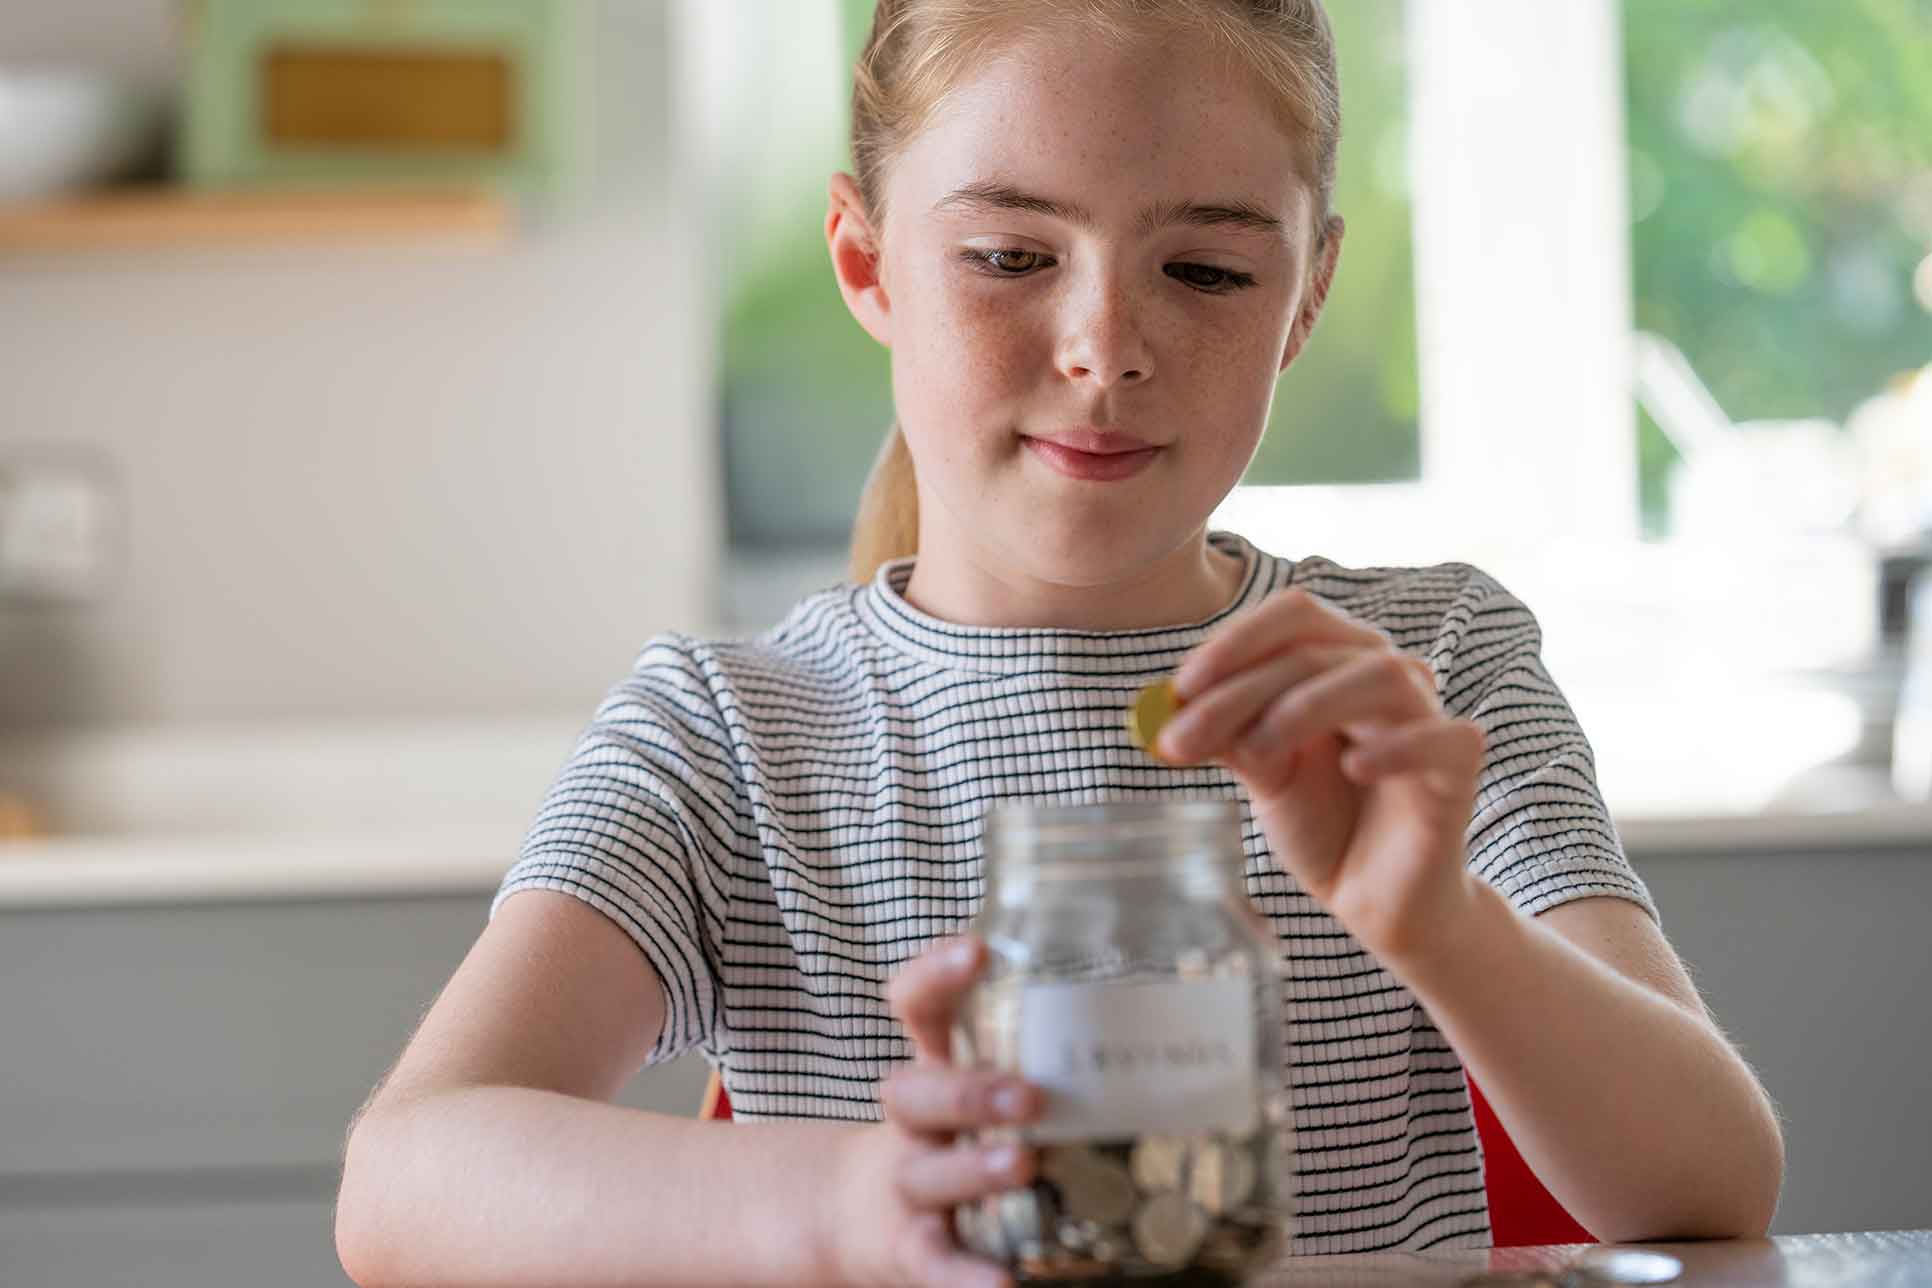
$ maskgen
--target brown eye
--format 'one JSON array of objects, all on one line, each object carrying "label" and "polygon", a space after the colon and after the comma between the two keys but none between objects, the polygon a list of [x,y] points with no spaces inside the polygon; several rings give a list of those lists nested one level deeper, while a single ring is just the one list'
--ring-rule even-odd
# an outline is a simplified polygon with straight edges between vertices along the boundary
[{"label": "brown eye", "polygon": [[1168,276],[1206,294],[1229,294],[1254,285],[1257,279],[1249,273],[1197,263],[1175,263],[1164,266],[1163,272]]},{"label": "brown eye", "polygon": [[1036,252],[1017,250],[995,250],[984,255],[985,261],[1003,272],[1016,275],[1030,271],[1038,267],[1044,256]]}]

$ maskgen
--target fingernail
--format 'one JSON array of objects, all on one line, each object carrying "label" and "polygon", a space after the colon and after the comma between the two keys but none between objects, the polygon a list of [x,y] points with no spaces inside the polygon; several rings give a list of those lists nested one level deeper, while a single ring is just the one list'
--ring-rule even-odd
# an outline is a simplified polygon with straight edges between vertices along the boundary
[{"label": "fingernail", "polygon": [[947,966],[954,970],[967,970],[974,964],[976,949],[974,942],[969,939],[961,939],[956,941],[946,949],[945,958]]},{"label": "fingernail", "polygon": [[1026,1108],[1026,1089],[1016,1084],[1004,1084],[995,1088],[991,1095],[991,1105],[996,1115],[1006,1120],[1017,1120],[1024,1115]]},{"label": "fingernail", "polygon": [[1006,1145],[987,1149],[983,1155],[982,1162],[985,1171],[991,1175],[1004,1175],[1017,1167],[1019,1160],[1019,1151],[1016,1146]]}]

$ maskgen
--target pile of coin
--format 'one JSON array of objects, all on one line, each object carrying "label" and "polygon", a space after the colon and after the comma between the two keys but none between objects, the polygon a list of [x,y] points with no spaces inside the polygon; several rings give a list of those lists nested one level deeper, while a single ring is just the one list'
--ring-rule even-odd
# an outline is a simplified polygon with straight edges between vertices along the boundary
[{"label": "pile of coin", "polygon": [[955,1210],[955,1225],[966,1247],[1013,1270],[1019,1282],[1033,1284],[1084,1282],[1111,1276],[1151,1285],[1232,1285],[1279,1252],[1283,1225],[1275,1205],[1268,1129],[1240,1138],[1219,1134],[1192,1136],[1148,1135],[1126,1141],[1041,1146],[1037,1181],[1028,1187],[1004,1192]]}]

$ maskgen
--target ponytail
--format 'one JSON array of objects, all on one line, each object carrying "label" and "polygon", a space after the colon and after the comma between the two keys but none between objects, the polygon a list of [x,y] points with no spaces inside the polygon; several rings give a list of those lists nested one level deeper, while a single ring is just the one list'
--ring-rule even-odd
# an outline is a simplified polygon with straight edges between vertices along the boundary
[{"label": "ponytail", "polygon": [[882,564],[917,553],[918,523],[918,502],[913,462],[902,433],[895,421],[890,427],[864,487],[855,519],[849,558],[849,578],[862,585],[871,581]]}]

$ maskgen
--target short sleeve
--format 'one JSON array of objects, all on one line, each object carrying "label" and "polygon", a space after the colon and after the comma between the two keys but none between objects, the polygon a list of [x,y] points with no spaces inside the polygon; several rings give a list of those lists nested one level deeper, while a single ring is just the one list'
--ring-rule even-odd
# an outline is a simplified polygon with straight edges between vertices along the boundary
[{"label": "short sleeve", "polygon": [[1597,784],[1593,750],[1568,703],[1541,661],[1541,629],[1531,610],[1487,573],[1468,567],[1469,578],[1447,614],[1434,658],[1448,714],[1475,720],[1485,735],[1485,756],[1465,845],[1469,866],[1529,916],[1580,898],[1607,895],[1635,901],[1656,921],[1660,916],[1649,891],[1629,863]]},{"label": "short sleeve", "polygon": [[647,645],[628,676],[608,693],[551,787],[491,905],[491,917],[508,897],[525,889],[544,889],[569,894],[602,912],[640,948],[664,987],[665,1026],[645,1064],[664,1063],[695,1045],[709,1043],[716,1029],[719,991],[718,948],[723,939],[725,899],[722,864],[732,840],[737,792],[725,727],[698,664],[675,638]]}]

